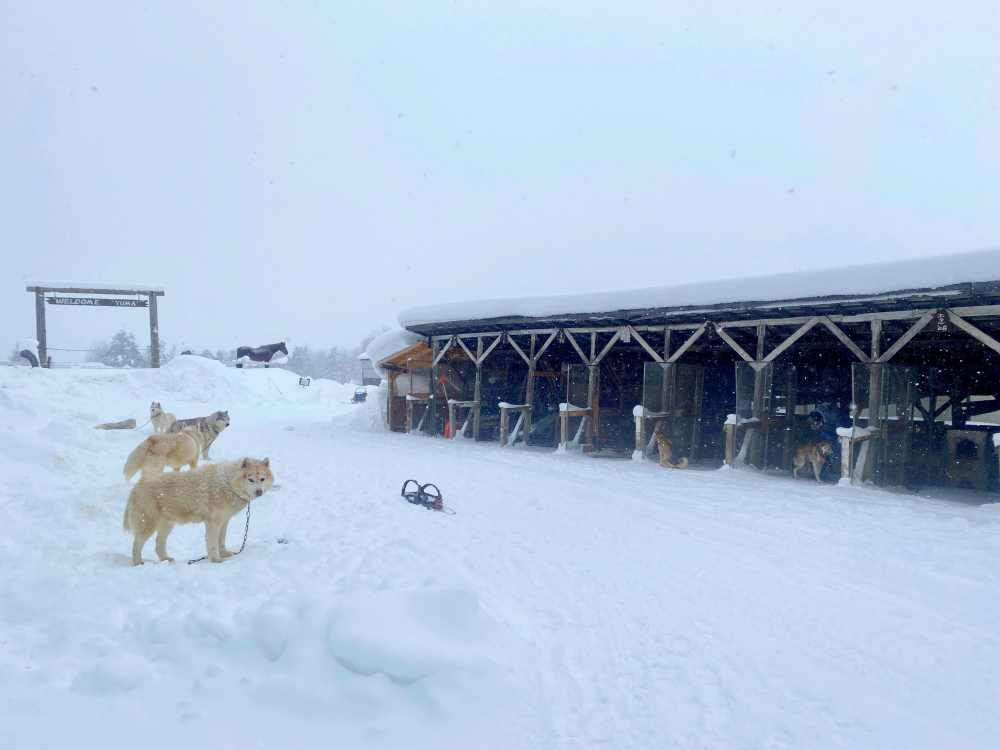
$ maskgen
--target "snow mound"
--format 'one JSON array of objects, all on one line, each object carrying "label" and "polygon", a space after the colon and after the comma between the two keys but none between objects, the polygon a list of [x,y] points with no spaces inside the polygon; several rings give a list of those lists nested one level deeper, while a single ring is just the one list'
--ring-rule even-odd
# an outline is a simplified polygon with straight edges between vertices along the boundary
[{"label": "snow mound", "polygon": [[409,685],[436,675],[488,670],[490,649],[495,647],[491,635],[497,628],[483,613],[474,594],[463,589],[396,593],[366,592],[351,597],[333,611],[327,635],[330,652],[337,661],[352,673],[367,676],[382,674],[396,684]]},{"label": "snow mound", "polygon": [[[380,388],[369,387],[366,403],[349,403],[355,386],[320,380],[301,388],[296,374],[278,369],[238,370],[201,357],[182,356],[157,371],[0,369],[0,469],[7,478],[0,493],[0,526],[19,532],[0,536],[0,714],[0,732],[9,747],[133,746],[129,736],[107,736],[106,712],[93,706],[115,706],[128,713],[130,726],[154,729],[144,741],[154,747],[254,746],[264,738],[277,747],[288,740],[280,731],[292,725],[304,727],[300,746],[437,747],[454,731],[465,737],[489,735],[482,747],[514,746],[513,737],[494,745],[495,730],[478,727],[516,694],[505,659],[517,650],[515,640],[481,607],[476,592],[456,574],[431,575],[418,563],[426,554],[403,535],[392,537],[356,526],[372,518],[424,522],[406,504],[377,507],[343,491],[342,482],[352,472],[322,438],[334,429],[382,429]],[[180,526],[170,535],[169,550],[178,564],[156,564],[152,540],[145,548],[145,566],[132,568],[120,520],[130,486],[120,479],[125,456],[151,430],[94,431],[96,422],[131,416],[144,422],[153,399],[183,418],[228,408],[232,423],[211,448],[217,461],[245,455],[270,455],[276,488],[256,502],[245,553],[221,565],[182,563],[205,552],[203,527]],[[242,515],[229,525],[229,548],[237,549],[244,529]]]}]

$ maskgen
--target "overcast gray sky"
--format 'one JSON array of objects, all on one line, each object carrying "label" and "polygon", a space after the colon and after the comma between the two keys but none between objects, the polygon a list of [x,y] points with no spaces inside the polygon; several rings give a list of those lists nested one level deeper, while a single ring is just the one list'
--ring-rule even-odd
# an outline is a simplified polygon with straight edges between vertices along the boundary
[{"label": "overcast gray sky", "polygon": [[[264,343],[287,337],[296,344],[351,344],[405,307],[430,301],[621,288],[945,253],[1000,244],[1000,4],[993,0],[837,2],[378,2],[0,2],[0,251],[3,255],[0,331],[11,341],[34,332],[32,299],[23,289],[26,278],[162,284],[161,332],[168,343],[201,348]],[[48,309],[52,345],[85,345],[122,327],[145,331],[145,316],[136,310]]]}]

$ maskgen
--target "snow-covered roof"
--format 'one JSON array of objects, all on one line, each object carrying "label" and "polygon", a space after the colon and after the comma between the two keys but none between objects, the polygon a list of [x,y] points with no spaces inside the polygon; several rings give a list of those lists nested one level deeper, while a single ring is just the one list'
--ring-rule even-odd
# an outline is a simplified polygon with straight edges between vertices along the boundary
[{"label": "snow-covered roof", "polygon": [[958,284],[1000,281],[1000,248],[948,255],[820,270],[626,290],[506,299],[494,299],[423,306],[402,311],[398,320],[403,327],[412,328],[462,321],[474,321],[507,318],[543,318],[563,315],[602,314],[639,310],[708,307],[739,303],[748,307],[761,307],[770,304],[822,298],[829,302],[838,298],[855,299],[869,295],[877,298],[918,291],[927,292]]},{"label": "snow-covered roof", "polygon": [[75,289],[80,290],[91,290],[97,292],[117,293],[122,291],[163,294],[165,289],[161,286],[129,283],[119,283],[67,281],[27,281],[26,288],[41,288],[54,291]]},{"label": "snow-covered roof", "polygon": [[374,338],[368,345],[362,357],[370,359],[379,375],[386,375],[378,365],[388,357],[412,346],[424,338],[412,332],[400,329],[385,332]]}]

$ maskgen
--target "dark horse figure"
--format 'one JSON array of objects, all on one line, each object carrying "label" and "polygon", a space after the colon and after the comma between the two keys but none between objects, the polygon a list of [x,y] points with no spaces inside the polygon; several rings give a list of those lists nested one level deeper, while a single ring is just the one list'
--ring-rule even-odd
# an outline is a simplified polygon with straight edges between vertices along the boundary
[{"label": "dark horse figure", "polygon": [[236,367],[242,367],[244,358],[248,358],[251,362],[263,364],[266,368],[270,364],[273,358],[279,355],[288,356],[288,351],[284,342],[255,347],[242,346],[237,348],[236,357],[237,363]]}]

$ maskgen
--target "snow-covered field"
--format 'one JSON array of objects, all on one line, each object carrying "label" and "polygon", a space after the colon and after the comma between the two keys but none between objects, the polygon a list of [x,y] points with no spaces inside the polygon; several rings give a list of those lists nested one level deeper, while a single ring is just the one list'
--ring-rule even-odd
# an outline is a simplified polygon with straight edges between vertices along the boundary
[{"label": "snow-covered field", "polygon": [[[179,358],[160,371],[48,371],[0,367],[0,745],[4,748],[773,748],[994,748],[1000,731],[1000,510],[864,489],[836,488],[741,472],[666,471],[655,466],[389,434],[378,429],[378,404],[349,405],[352,388],[323,380],[301,389],[292,374],[277,370],[236,371],[198,358]],[[129,487],[120,479],[124,457],[144,433],[93,431],[96,422],[144,416],[154,398],[181,417],[229,409],[233,424],[213,446],[213,457],[270,456],[278,486],[255,504],[246,552],[220,565],[155,564],[151,541],[142,568],[131,568],[120,518]],[[458,515],[435,514],[402,502],[398,486],[408,477],[438,483]],[[173,532],[170,550],[179,560],[204,554],[202,530],[189,525]],[[243,517],[230,524],[230,548],[239,547]]]}]

